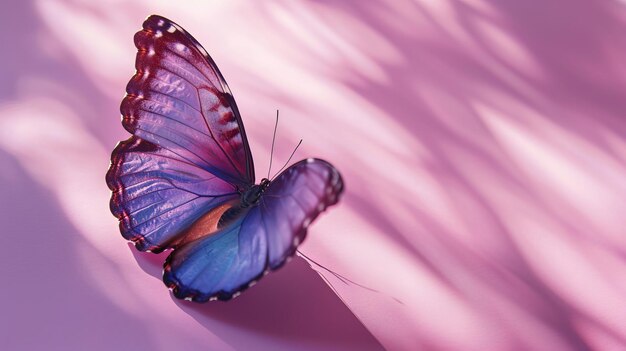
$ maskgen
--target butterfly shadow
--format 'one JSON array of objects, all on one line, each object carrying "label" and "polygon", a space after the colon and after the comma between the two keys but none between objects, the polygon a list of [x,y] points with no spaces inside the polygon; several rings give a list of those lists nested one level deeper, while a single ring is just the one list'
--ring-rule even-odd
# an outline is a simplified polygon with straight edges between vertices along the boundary
[{"label": "butterfly shadow", "polygon": [[[381,345],[313,270],[308,265],[301,257],[295,257],[290,263],[260,280],[258,284],[235,299],[225,302],[218,301],[201,304],[177,299],[172,296],[174,303],[206,328],[220,337],[237,349],[252,349],[258,340],[248,338],[241,338],[240,328],[248,329],[265,337],[278,338],[303,345],[330,346],[346,349],[358,349],[363,350],[382,349]],[[138,252],[130,243],[129,248],[133,254],[140,268],[150,275],[160,280],[162,276],[162,265],[169,252],[154,254]]]}]

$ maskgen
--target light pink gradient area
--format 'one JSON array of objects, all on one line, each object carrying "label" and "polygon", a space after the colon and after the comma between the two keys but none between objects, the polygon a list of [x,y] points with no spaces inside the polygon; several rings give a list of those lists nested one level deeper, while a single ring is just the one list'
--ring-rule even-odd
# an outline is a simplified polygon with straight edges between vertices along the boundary
[{"label": "light pink gradient area", "polygon": [[[0,275],[5,285],[0,294],[0,350],[418,350],[626,350],[626,1],[560,0],[198,1],[176,2],[162,1],[10,0],[0,4],[0,214],[3,249]],[[172,19],[193,34],[214,57],[234,93],[245,123],[258,176],[266,175],[276,108],[281,115],[273,164],[283,164],[300,138],[305,139],[295,158],[317,157],[329,160],[343,173],[347,189],[343,200],[313,224],[301,252],[354,282],[348,284],[318,267],[330,286],[300,257],[231,302],[200,305],[171,298],[159,277],[165,256],[139,253],[123,241],[108,207],[109,192],[104,180],[112,147],[127,136],[120,123],[119,103],[134,69],[135,50],[131,39],[146,16],[155,13]]]}]

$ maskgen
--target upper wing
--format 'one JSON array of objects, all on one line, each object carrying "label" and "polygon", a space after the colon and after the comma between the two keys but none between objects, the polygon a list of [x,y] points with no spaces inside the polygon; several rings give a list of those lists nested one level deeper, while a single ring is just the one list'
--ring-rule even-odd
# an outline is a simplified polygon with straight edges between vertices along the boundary
[{"label": "upper wing", "polygon": [[125,128],[136,136],[165,148],[176,154],[177,158],[187,161],[232,184],[244,188],[254,183],[254,167],[241,117],[229,88],[214,62],[198,42],[177,24],[165,18],[153,14],[143,24],[143,29],[135,34],[134,41],[138,51],[136,59],[136,73],[127,85],[127,94],[121,104],[122,122]]},{"label": "upper wing", "polygon": [[327,162],[316,159],[308,159],[296,163],[281,174],[266,190],[258,204],[252,208],[235,210],[236,220],[214,233],[183,244],[176,248],[165,262],[163,279],[166,285],[173,289],[174,295],[179,298],[187,298],[201,302],[214,298],[227,300],[253,284],[269,269],[277,269],[292,255],[305,237],[308,225],[326,208],[336,203],[343,189],[343,182],[337,170]]}]

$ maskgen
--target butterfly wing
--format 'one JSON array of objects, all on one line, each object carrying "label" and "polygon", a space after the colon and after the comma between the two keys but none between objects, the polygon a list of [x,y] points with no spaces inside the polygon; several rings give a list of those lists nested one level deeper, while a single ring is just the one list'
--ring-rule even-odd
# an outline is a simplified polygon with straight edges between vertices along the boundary
[{"label": "butterfly wing", "polygon": [[262,221],[257,210],[253,208],[242,213],[234,223],[214,233],[177,247],[168,257],[164,265],[164,273],[163,280],[166,285],[171,288],[175,296],[182,299],[190,299],[197,302],[203,302],[214,299],[228,300],[236,293],[248,287],[250,283],[260,278],[266,268],[267,244],[266,236],[250,229],[262,226]]},{"label": "butterfly wing", "polygon": [[158,252],[174,244],[183,231],[210,209],[240,196],[230,184],[183,158],[166,148],[134,136],[129,139],[119,143],[112,154],[112,162],[106,178],[108,186],[112,191],[110,206],[112,212],[119,220],[120,230],[124,238],[134,241],[138,250]]},{"label": "butterfly wing", "polygon": [[254,168],[251,154],[240,115],[229,88],[214,62],[203,47],[189,34],[175,23],[165,18],[153,15],[144,22],[142,30],[136,33],[134,40],[138,51],[136,61],[136,73],[127,85],[127,94],[121,105],[124,127],[136,136],[175,151],[182,157],[196,164],[230,183],[244,187],[254,183]]},{"label": "butterfly wing", "polygon": [[297,247],[305,238],[308,226],[326,208],[336,203],[343,190],[343,182],[337,170],[325,161],[317,159],[307,159],[294,164],[278,176],[269,186],[263,194],[258,204],[242,211],[234,222],[215,233],[177,247],[168,258],[164,266],[164,283],[172,289],[177,298],[186,298],[201,302],[211,299],[228,300],[254,283],[268,270],[275,270],[284,264],[288,258],[294,254]]},{"label": "butterfly wing", "polygon": [[112,154],[112,161],[107,177],[107,184],[112,191],[111,210],[120,221],[120,229],[124,237],[135,242],[139,250],[161,251],[177,242],[186,228],[208,211],[237,197],[238,190],[250,187],[254,182],[254,168],[242,121],[230,91],[216,65],[196,40],[178,25],[160,16],[151,16],[143,23],[143,29],[135,34],[135,44],[138,49],[136,64],[137,71],[127,85],[127,94],[121,103],[122,125],[134,136],[118,145]]},{"label": "butterfly wing", "polygon": [[268,229],[268,264],[271,269],[277,269],[285,262],[286,258],[294,254],[297,247],[305,238],[308,225],[323,211],[329,206],[336,204],[343,190],[343,181],[338,171],[329,163],[323,160],[310,158],[298,162],[287,169],[277,178],[272,182],[261,198],[259,208],[264,224]]}]

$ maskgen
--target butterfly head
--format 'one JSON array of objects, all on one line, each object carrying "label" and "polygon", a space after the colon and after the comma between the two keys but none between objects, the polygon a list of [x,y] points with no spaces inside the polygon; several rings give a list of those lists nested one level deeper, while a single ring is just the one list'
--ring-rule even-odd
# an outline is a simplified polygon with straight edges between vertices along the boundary
[{"label": "butterfly head", "polygon": [[264,190],[269,186],[270,182],[270,180],[266,178],[263,178],[260,183],[259,186]]}]

